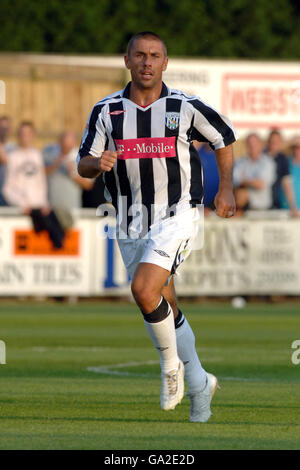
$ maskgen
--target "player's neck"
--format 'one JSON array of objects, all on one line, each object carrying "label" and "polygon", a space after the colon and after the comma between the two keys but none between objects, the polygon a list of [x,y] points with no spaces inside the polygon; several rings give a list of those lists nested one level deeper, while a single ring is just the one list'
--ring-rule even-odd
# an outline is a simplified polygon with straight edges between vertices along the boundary
[{"label": "player's neck", "polygon": [[151,104],[155,101],[159,99],[161,94],[162,88],[162,82],[160,82],[154,87],[150,89],[140,88],[136,83],[132,82],[131,83],[129,95],[131,101],[142,107],[145,107]]}]

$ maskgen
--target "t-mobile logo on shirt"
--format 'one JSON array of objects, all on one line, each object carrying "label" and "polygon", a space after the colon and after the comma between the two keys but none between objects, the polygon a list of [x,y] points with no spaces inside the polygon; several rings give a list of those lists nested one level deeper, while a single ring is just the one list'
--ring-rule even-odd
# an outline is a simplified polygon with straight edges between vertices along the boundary
[{"label": "t-mobile logo on shirt", "polygon": [[175,137],[155,137],[151,138],[123,139],[116,139],[115,142],[117,150],[123,153],[117,158],[125,160],[127,159],[148,158],[167,158],[176,156],[176,148]]}]

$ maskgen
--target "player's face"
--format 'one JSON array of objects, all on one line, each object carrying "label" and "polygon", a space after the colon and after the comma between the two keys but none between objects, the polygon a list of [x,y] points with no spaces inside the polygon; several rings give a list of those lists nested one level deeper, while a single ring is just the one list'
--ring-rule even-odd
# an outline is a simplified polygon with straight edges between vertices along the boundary
[{"label": "player's face", "polygon": [[280,151],[282,148],[282,140],[279,134],[273,134],[269,139],[268,145],[269,149],[270,152],[275,154],[276,153],[280,152]]},{"label": "player's face", "polygon": [[35,133],[31,126],[25,125],[19,129],[19,136],[18,134],[19,140],[19,145],[24,148],[28,148],[32,146],[34,141],[35,135]]},{"label": "player's face", "polygon": [[132,81],[141,88],[148,89],[154,88],[159,83],[162,81],[162,72],[166,70],[168,61],[168,59],[165,55],[164,45],[159,40],[152,38],[141,38],[135,40],[130,52],[130,54],[125,56],[125,63],[127,68],[131,71]]},{"label": "player's face", "polygon": [[71,132],[65,132],[61,138],[60,141],[61,148],[64,154],[65,154],[71,151],[76,145],[76,139],[75,135]]},{"label": "player's face", "polygon": [[260,139],[255,135],[252,135],[247,138],[246,142],[248,149],[249,154],[251,157],[251,158],[255,160],[259,158],[262,152],[262,143]]}]

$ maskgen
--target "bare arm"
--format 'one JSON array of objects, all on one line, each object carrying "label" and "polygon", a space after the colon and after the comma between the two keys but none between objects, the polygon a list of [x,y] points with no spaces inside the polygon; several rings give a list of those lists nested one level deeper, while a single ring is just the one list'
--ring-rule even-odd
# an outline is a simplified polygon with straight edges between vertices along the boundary
[{"label": "bare arm", "polygon": [[257,178],[259,179],[247,179],[243,180],[241,186],[246,187],[251,187],[255,189],[260,190],[264,189],[265,185],[265,182],[261,179]]},{"label": "bare arm", "polygon": [[219,149],[215,151],[216,158],[218,166],[220,180],[219,189],[214,201],[217,215],[225,218],[234,215],[236,208],[235,201],[233,193],[233,180],[232,182],[233,165],[234,161],[233,156],[232,145],[230,145]]},{"label": "bare arm", "polygon": [[113,167],[116,161],[118,156],[122,152],[104,151],[100,157],[93,157],[90,155],[85,156],[79,161],[78,168],[78,172],[81,177],[86,178],[95,178],[101,174],[105,171],[110,171]]},{"label": "bare arm", "polygon": [[292,181],[290,176],[286,175],[282,180],[282,187],[283,189],[291,211],[291,215],[294,217],[298,217],[299,213],[296,206],[294,193]]},{"label": "bare arm", "polygon": [[51,164],[47,166],[45,170],[47,175],[49,175],[55,171],[56,169],[60,167],[60,166],[63,162],[65,158],[65,155],[60,155],[59,157],[55,159],[55,161]]},{"label": "bare arm", "polygon": [[0,164],[7,164],[7,157],[5,152],[4,145],[3,146],[0,142]]},{"label": "bare arm", "polygon": [[74,162],[70,161],[65,164],[70,178],[81,188],[88,191],[92,189],[94,184],[94,179],[90,179],[84,178],[80,176],[79,175],[76,168],[74,166]]},{"label": "bare arm", "polygon": [[75,173],[72,173],[71,177],[74,182],[78,184],[83,190],[87,190],[88,191],[92,189],[94,184],[94,180],[92,179],[90,179],[84,178]]},{"label": "bare arm", "polygon": [[100,168],[100,158],[93,157],[89,155],[84,157],[79,161],[78,168],[78,173],[81,177],[88,178],[95,178],[102,173],[101,169]]}]

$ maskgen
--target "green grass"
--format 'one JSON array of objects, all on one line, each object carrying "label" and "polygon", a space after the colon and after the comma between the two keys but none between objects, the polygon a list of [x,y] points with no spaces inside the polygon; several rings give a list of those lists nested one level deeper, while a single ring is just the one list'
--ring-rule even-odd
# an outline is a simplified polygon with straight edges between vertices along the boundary
[{"label": "green grass", "polygon": [[[110,303],[81,303],[76,305],[54,304],[5,304],[0,303],[0,339],[5,341],[7,349],[7,364],[0,367],[0,449],[156,449],[178,450],[209,449],[300,449],[300,365],[292,365],[291,358],[293,340],[300,339],[300,310],[298,305],[252,304],[240,311],[223,304],[205,305],[187,304],[182,306],[196,334],[199,354],[205,368],[218,376],[222,389],[216,394],[212,404],[213,416],[207,424],[189,423],[189,402],[187,397],[175,411],[163,412],[159,405],[160,383],[158,357],[148,338],[141,316],[134,305]],[[87,371],[88,367],[105,367],[107,372],[98,373]],[[132,362],[136,364],[120,366]]]}]

